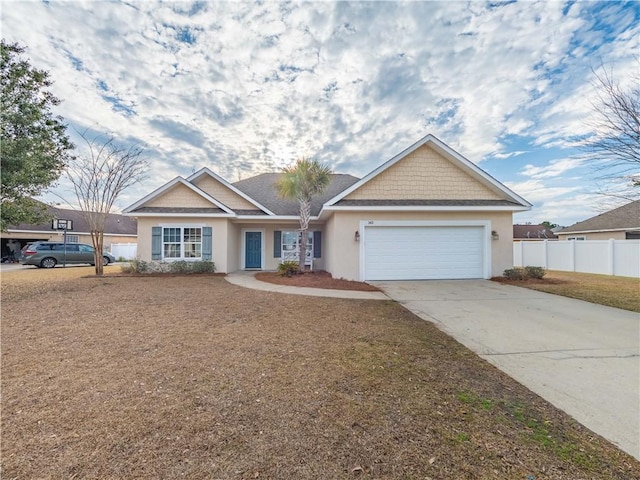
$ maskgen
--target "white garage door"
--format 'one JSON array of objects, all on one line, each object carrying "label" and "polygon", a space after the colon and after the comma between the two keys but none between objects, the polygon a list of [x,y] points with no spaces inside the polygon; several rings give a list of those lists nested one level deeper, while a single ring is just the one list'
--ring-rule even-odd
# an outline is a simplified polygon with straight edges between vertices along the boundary
[{"label": "white garage door", "polygon": [[365,229],[365,280],[407,280],[430,279],[467,279],[484,277],[484,228],[479,226],[372,226]]}]

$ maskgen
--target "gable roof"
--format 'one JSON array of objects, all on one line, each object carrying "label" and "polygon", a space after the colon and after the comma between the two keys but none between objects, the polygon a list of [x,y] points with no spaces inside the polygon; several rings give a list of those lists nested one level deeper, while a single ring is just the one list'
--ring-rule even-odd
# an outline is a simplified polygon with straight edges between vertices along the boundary
[{"label": "gable roof", "polygon": [[635,230],[640,229],[640,199],[627,204],[577,223],[561,230],[558,234],[604,231],[621,230]]},{"label": "gable roof", "polygon": [[380,166],[351,186],[326,202],[326,207],[337,206],[346,206],[342,201],[350,194],[415,151],[422,146],[427,145],[432,148],[438,153],[453,163],[462,170],[491,190],[498,192],[503,196],[506,197],[507,203],[514,207],[524,207],[528,209],[532,206],[529,202],[519,196],[481,169],[461,155],[453,150],[434,136],[429,134]]},{"label": "gable roof", "polygon": [[[105,228],[104,233],[110,235],[137,235],[137,219],[119,214],[108,214],[105,223]],[[56,218],[72,220],[73,224],[73,230],[70,234],[86,233],[90,233],[90,228],[81,211],[50,206],[46,206],[47,215],[51,218]],[[34,224],[21,223],[21,224],[9,226],[7,232],[20,231],[47,232],[52,231],[50,220],[46,223]]]},{"label": "gable roof", "polygon": [[[299,211],[298,203],[294,200],[286,200],[281,198],[278,194],[275,184],[281,177],[282,173],[266,173],[238,181],[232,184],[237,188],[267,207],[277,215],[284,216],[297,216]],[[331,174],[329,185],[323,193],[314,197],[311,204],[311,216],[317,216],[320,212],[324,203],[328,200],[358,181],[358,178],[347,174]]]},{"label": "gable roof", "polygon": [[270,215],[274,215],[274,213],[253,198],[237,188],[216,174],[207,167],[203,167],[198,171],[193,174],[186,179],[189,182],[193,182],[204,175],[208,175],[235,193],[255,206],[259,209]]},{"label": "gable roof", "polygon": [[126,213],[152,213],[149,211],[143,211],[141,210],[144,205],[155,198],[170,190],[177,185],[184,185],[195,193],[211,203],[213,208],[215,206],[222,211],[218,213],[229,214],[235,213],[228,207],[206,193],[188,181],[181,177],[175,177],[174,179],[150,193],[137,202],[126,208],[123,212]]},{"label": "gable roof", "polygon": [[540,224],[534,225],[528,224],[530,225],[513,225],[513,239],[558,239],[558,237],[553,231],[549,229],[544,225]]}]

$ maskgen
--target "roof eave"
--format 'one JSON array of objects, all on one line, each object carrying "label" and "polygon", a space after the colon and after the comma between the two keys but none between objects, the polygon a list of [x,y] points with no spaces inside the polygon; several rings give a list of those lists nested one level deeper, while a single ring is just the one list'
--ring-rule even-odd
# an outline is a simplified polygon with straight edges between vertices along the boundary
[{"label": "roof eave", "polygon": [[133,217],[176,217],[191,218],[196,217],[219,218],[234,218],[237,216],[234,214],[222,213],[224,214],[216,213],[173,213],[165,212],[167,213],[157,212],[130,212],[125,215]]},{"label": "roof eave", "polygon": [[324,206],[323,211],[470,211],[526,211],[531,209],[531,206],[520,205],[480,206],[424,206],[348,206],[332,206]]}]

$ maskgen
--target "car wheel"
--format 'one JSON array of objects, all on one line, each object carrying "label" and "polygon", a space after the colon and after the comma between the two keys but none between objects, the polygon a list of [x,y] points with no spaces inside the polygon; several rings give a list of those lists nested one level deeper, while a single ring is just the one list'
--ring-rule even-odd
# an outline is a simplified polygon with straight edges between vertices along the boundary
[{"label": "car wheel", "polygon": [[48,258],[44,258],[40,263],[41,268],[53,268],[55,267],[57,263],[56,259],[51,257],[46,257]]},{"label": "car wheel", "polygon": [[105,266],[109,265],[110,262],[108,257],[106,256],[104,256],[103,259],[103,266]]}]

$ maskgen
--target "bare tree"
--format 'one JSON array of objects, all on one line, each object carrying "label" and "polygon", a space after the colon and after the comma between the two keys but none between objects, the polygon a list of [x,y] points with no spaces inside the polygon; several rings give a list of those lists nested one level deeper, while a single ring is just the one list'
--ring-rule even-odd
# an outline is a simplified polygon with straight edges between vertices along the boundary
[{"label": "bare tree", "polygon": [[[600,69],[601,73],[592,69],[595,76],[594,86],[596,93],[592,103],[596,118],[588,125],[593,132],[591,136],[585,140],[582,146],[587,155],[594,161],[601,180],[608,181],[615,180],[618,185],[621,180],[636,187],[640,187],[640,73],[636,73],[631,80],[629,87],[623,88],[614,77],[612,70],[602,65]],[[628,197],[619,191],[610,193],[614,196],[621,196]],[[640,59],[637,64],[640,68]]]},{"label": "bare tree", "polygon": [[143,150],[140,146],[132,146],[128,148],[117,145],[111,137],[105,139],[99,135],[91,139],[87,139],[87,132],[80,134],[87,147],[86,153],[78,155],[68,166],[66,170],[67,176],[71,182],[84,219],[89,225],[94,254],[95,267],[96,275],[103,275],[103,254],[105,222],[113,207],[114,203],[121,193],[129,187],[145,178],[149,163],[141,157]]}]

